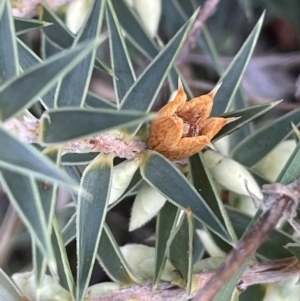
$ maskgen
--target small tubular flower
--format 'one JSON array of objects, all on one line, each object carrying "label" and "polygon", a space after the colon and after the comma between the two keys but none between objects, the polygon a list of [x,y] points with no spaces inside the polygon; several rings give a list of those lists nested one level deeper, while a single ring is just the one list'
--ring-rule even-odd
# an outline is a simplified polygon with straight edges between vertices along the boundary
[{"label": "small tubular flower", "polygon": [[200,151],[206,146],[212,147],[210,140],[221,130],[223,126],[237,119],[238,118],[209,117],[213,106],[213,100],[220,86],[220,84],[215,87],[212,91],[205,95],[194,98],[186,103],[187,98],[180,80],[179,79],[178,91],[175,99],[167,104],[158,112],[158,117],[152,123],[150,129],[150,135],[148,143],[148,147],[161,153],[171,160],[179,160],[190,156]]}]

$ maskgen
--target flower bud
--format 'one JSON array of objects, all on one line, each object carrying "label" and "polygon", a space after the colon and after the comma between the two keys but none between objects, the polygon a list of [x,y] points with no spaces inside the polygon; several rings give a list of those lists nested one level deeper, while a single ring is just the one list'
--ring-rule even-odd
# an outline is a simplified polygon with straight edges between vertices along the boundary
[{"label": "flower bud", "polygon": [[128,4],[135,9],[149,34],[153,37],[156,36],[157,31],[161,15],[161,0],[142,1],[138,0],[127,0]]},{"label": "flower bud", "polygon": [[146,183],[145,183],[141,189],[138,192],[135,198],[132,209],[130,222],[129,227],[129,231],[132,231],[140,227],[154,217],[164,205],[167,199],[162,195],[155,189]]},{"label": "flower bud", "polygon": [[[86,297],[91,298],[100,297],[100,296],[112,293],[121,289],[121,285],[113,282],[104,282],[96,284],[88,288],[87,292]],[[126,286],[122,284],[122,288],[123,290]]]},{"label": "flower bud", "polygon": [[59,285],[51,276],[47,275],[44,276],[44,280],[40,288],[36,288],[35,276],[33,272],[27,272],[23,273],[18,273],[13,275],[12,278],[13,280],[20,290],[28,300],[33,301],[39,300],[40,301],[71,301],[72,299],[71,294]]},{"label": "flower bud", "polygon": [[300,290],[300,286],[298,282],[299,280],[299,276],[295,276],[297,277],[292,277],[287,279],[286,281],[273,283],[265,285],[265,295],[263,299],[261,300],[266,301],[299,301]]},{"label": "flower bud", "polygon": [[203,230],[197,229],[196,232],[199,237],[200,237],[202,244],[203,242],[204,247],[208,254],[212,257],[223,257],[226,255],[217,245],[211,237],[207,232]]},{"label": "flower bud", "polygon": [[206,167],[208,168],[216,182],[217,182],[227,189],[241,195],[251,196],[248,191],[253,195],[259,199],[263,198],[262,192],[252,176],[247,170],[244,166],[230,158],[226,157],[215,151],[211,150],[208,150],[204,152],[203,156]]},{"label": "flower bud", "polygon": [[272,181],[275,181],[283,168],[287,162],[290,156],[294,150],[296,146],[296,142],[293,140],[285,140],[287,141],[283,141],[276,147],[265,157],[254,166],[253,169],[259,173]]},{"label": "flower bud", "polygon": [[[120,248],[123,255],[126,261],[133,271],[142,278],[152,280],[153,278],[155,266],[155,248],[146,246],[141,244],[129,244]],[[181,277],[174,272],[174,268],[171,263],[167,260],[161,276],[161,281],[176,282],[180,282]]]},{"label": "flower bud", "polygon": [[90,0],[73,0],[73,1],[69,3],[66,13],[66,24],[72,33],[76,34],[84,23],[86,18],[87,18],[88,13],[91,6],[92,1]]},{"label": "flower bud", "polygon": [[131,181],[134,175],[134,174],[140,165],[142,161],[142,155],[138,154],[140,155],[136,155],[133,159],[129,160],[127,160],[115,166],[114,166],[113,170],[111,188],[110,196],[109,200],[109,204],[111,204],[118,200],[119,197],[124,193]]}]

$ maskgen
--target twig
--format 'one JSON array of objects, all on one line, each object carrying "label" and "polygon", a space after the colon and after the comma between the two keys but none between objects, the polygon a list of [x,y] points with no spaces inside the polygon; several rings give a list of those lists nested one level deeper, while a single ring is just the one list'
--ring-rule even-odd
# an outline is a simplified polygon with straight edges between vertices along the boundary
[{"label": "twig", "polygon": [[199,14],[190,33],[177,61],[178,64],[180,64],[190,52],[192,48],[194,48],[196,44],[196,41],[199,35],[204,24],[207,20],[210,17],[215,13],[219,0],[207,0],[204,5],[200,10]]},{"label": "twig", "polygon": [[[107,134],[99,134],[91,137],[68,142],[63,145],[65,152],[72,153],[94,152],[111,153],[115,153],[118,157],[123,158],[129,159],[133,158],[136,154],[146,149],[146,143],[139,141],[132,140],[127,143],[114,137],[113,135]],[[38,131],[39,125],[39,120],[32,116],[23,116],[14,118],[4,123],[4,128],[16,134],[21,141],[28,143],[39,143]]]},{"label": "twig", "polygon": [[[148,282],[143,285],[139,286],[138,285],[112,292],[102,296],[94,297],[89,297],[91,301],[121,301],[125,300],[154,301],[177,301],[186,300],[192,298],[195,292],[187,298],[185,290],[168,283],[160,283],[158,287],[153,292],[152,283]],[[265,263],[258,263],[246,269],[239,282],[239,288],[244,290],[249,286],[254,284],[271,283],[285,281],[287,278],[299,275],[300,271],[298,260],[294,257],[283,259],[281,259]],[[214,276],[215,272],[205,272],[194,275],[197,280],[197,286],[202,287],[206,283]]]},{"label": "twig", "polygon": [[255,252],[260,245],[266,238],[269,233],[273,230],[284,213],[289,212],[292,217],[297,207],[300,194],[300,179],[299,179],[286,186],[277,183],[263,186],[263,192],[267,193],[267,197],[265,211],[260,218],[249,231],[241,240],[234,249],[230,252],[225,261],[204,286],[195,296],[194,301],[211,301],[219,291],[226,283],[246,262]]}]

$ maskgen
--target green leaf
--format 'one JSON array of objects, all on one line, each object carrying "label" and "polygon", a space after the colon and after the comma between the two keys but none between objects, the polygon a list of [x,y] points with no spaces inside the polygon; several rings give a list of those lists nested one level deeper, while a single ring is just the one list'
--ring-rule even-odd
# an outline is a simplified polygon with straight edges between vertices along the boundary
[{"label": "green leaf", "polygon": [[134,83],[136,79],[135,75],[130,59],[124,39],[122,35],[122,31],[113,8],[109,0],[106,12],[107,14],[107,20],[110,37],[110,52],[111,62],[114,74],[113,80],[117,98],[117,103],[118,105],[129,89]]},{"label": "green leaf", "polygon": [[34,240],[33,236],[32,238],[32,258],[34,271],[35,281],[36,286],[38,289],[41,288],[43,283],[45,274],[46,274],[47,262],[45,259],[43,254],[38,246]]},{"label": "green leaf", "polygon": [[67,153],[62,156],[62,164],[65,165],[86,165],[90,163],[99,153],[100,152],[92,152],[90,153]]},{"label": "green leaf", "polygon": [[[55,184],[52,185],[44,181],[36,181],[38,192],[42,207],[45,217],[46,226],[49,234],[50,235],[52,231],[52,222],[54,214],[56,204],[57,194],[57,185]],[[34,240],[32,245],[33,251],[33,258],[35,274],[37,288],[41,288],[42,287],[46,270],[46,262],[43,255],[40,250],[37,246]],[[54,148],[43,151],[51,161],[59,167],[60,161],[60,153],[59,149],[54,147]],[[57,267],[59,276],[59,269],[60,267],[58,262]],[[55,253],[55,247],[52,242],[52,246],[54,247],[54,255]],[[52,234],[52,241],[53,239],[53,232]]]},{"label": "green leaf", "polygon": [[5,120],[12,117],[35,102],[37,97],[41,96],[50,89],[57,80],[62,76],[63,76],[73,68],[90,52],[95,48],[98,43],[102,41],[101,39],[87,43],[81,44],[72,49],[64,51],[55,56],[54,56],[35,67],[31,68],[21,75],[14,78],[1,87],[0,92],[0,120]]},{"label": "green leaf", "polygon": [[190,164],[190,169],[193,185],[196,190],[200,192],[204,200],[209,200],[208,205],[214,213],[218,218],[221,223],[225,226],[233,241],[236,241],[237,239],[230,220],[226,211],[224,205],[214,184],[212,177],[205,167],[203,161],[202,154],[200,153],[194,155],[189,158]]},{"label": "green leaf", "polygon": [[182,218],[170,243],[169,250],[169,259],[172,264],[176,270],[178,269],[184,280],[186,284],[187,295],[189,295],[191,288],[192,271],[193,255],[192,257],[193,251],[193,235],[194,233],[192,213],[188,208],[186,212]]},{"label": "green leaf", "polygon": [[299,141],[295,149],[291,155],[288,161],[285,165],[278,177],[277,176],[276,182],[278,182],[286,185],[294,181],[300,177],[300,144]]},{"label": "green leaf", "polygon": [[116,105],[112,102],[108,100],[104,99],[93,93],[92,92],[88,92],[88,93],[85,100],[85,105],[88,107],[96,108],[100,108],[111,109],[116,108]]},{"label": "green leaf", "polygon": [[254,120],[260,116],[266,113],[280,103],[282,101],[277,101],[266,104],[253,106],[245,109],[237,110],[220,115],[223,117],[229,118],[232,117],[240,117],[239,119],[235,121],[224,126],[221,130],[213,139],[213,141],[217,140],[221,138],[230,134],[245,125]]},{"label": "green leaf", "polygon": [[[23,70],[23,71],[38,64],[42,62],[42,60],[24,43],[18,38],[17,39],[17,44],[18,48],[19,60],[20,65]],[[47,109],[53,107],[54,105],[54,99],[55,95],[56,87],[50,90],[42,96],[39,98],[42,103],[43,107]]]},{"label": "green leaf", "polygon": [[188,34],[194,23],[197,11],[191,18],[177,33],[169,42],[165,47],[156,57],[137,80],[125,96],[121,105],[122,109],[127,109],[143,111],[149,111],[151,108],[155,99],[158,94],[163,82],[171,68],[173,63],[180,51],[186,39]]},{"label": "green leaf", "polygon": [[[17,39],[18,43],[18,49],[20,64],[22,69],[25,70],[39,63],[44,61],[39,57],[25,44],[19,39]],[[106,100],[91,92],[88,92],[85,101],[86,106],[90,107],[99,108],[116,108],[114,104],[110,101]],[[56,88],[56,84],[55,87],[50,90],[40,98],[43,105],[46,109],[54,107],[54,101]]]},{"label": "green leaf", "polygon": [[17,174],[11,171],[1,168],[1,173],[2,183],[11,201],[19,215],[33,237],[48,264],[52,271],[56,271],[56,262],[54,256],[47,224],[37,186],[34,180],[31,176]]},{"label": "green leaf", "polygon": [[[289,257],[292,255],[283,247],[288,243],[293,243],[296,241],[292,237],[281,231],[277,229],[270,232],[270,233],[266,239],[257,250],[257,254],[261,258],[265,260],[274,260],[276,259]],[[240,238],[248,227],[250,222],[252,219],[251,217],[237,210],[230,207],[227,207],[228,214],[232,222],[234,228],[238,237]]]},{"label": "green leaf", "polygon": [[167,159],[158,153],[151,151],[147,151],[147,158],[141,166],[141,173],[143,177],[151,186],[155,188],[170,201],[176,205],[184,209],[190,207],[195,217],[206,225],[211,229],[225,241],[230,241],[228,234],[219,220],[201,196],[178,169]]},{"label": "green leaf", "polygon": [[99,260],[102,267],[112,280],[115,282],[123,284],[132,284],[137,279],[126,262],[108,226],[104,224],[98,249],[97,256]]},{"label": "green leaf", "polygon": [[0,126],[0,137],[1,145],[6,147],[0,147],[0,166],[6,169],[12,170],[14,172],[32,176],[39,179],[51,181],[49,182],[54,183],[58,183],[69,186],[75,183],[65,174],[59,169],[48,159],[44,156],[32,146],[27,144],[23,143],[14,136],[8,132]]},{"label": "green leaf", "polygon": [[57,17],[53,11],[47,6],[44,3],[41,10],[39,11],[40,13],[40,19],[52,24],[51,26],[44,28],[43,27],[43,32],[50,40],[58,45],[63,48],[70,48],[72,45],[75,37],[71,32],[64,24],[61,19]]},{"label": "green leaf", "polygon": [[[3,86],[3,84],[18,74],[18,58],[16,42],[15,37],[15,32],[13,19],[11,11],[11,5],[8,0],[4,0],[2,6],[2,10],[0,6],[0,86]],[[0,120],[1,118],[1,110],[0,111]],[[0,107],[1,108],[1,103]]]},{"label": "green leaf", "polygon": [[62,234],[63,241],[65,246],[67,246],[76,236],[76,212],[75,212],[68,221],[63,229]]},{"label": "green leaf", "polygon": [[247,263],[246,263],[240,267],[228,281],[218,292],[215,296],[213,300],[214,301],[230,301],[239,300],[238,298],[236,299],[232,299],[232,296],[237,293],[237,285],[246,268],[248,267]]},{"label": "green leaf", "polygon": [[229,110],[232,101],[241,81],[249,62],[258,38],[263,22],[264,16],[265,14],[263,13],[256,25],[239,51],[219,81],[223,83],[222,84],[214,100],[214,106],[212,112],[212,116],[217,116]]},{"label": "green leaf", "polygon": [[100,154],[94,159],[84,171],[81,182],[81,191],[78,198],[77,221],[77,256],[78,260],[77,267],[77,280],[76,301],[83,301],[89,283],[102,231],[103,223],[105,219],[109,197],[109,193],[111,184],[111,177],[113,162],[113,156]]},{"label": "green leaf", "polygon": [[[9,301],[22,301],[21,295],[20,294],[17,288],[11,280],[0,267],[0,297],[2,300]],[[1,8],[1,4],[0,3],[0,8]],[[1,13],[1,9],[0,10]]]},{"label": "green leaf", "polygon": [[[64,77],[60,83],[56,100],[56,107],[74,107],[83,106],[87,93],[93,69],[96,53],[96,47],[90,53],[85,55],[84,59]],[[80,43],[85,42],[89,40],[94,39],[99,35],[102,24],[103,19],[104,7],[105,0],[95,0],[91,8],[90,13],[84,25],[81,29],[73,43],[73,48]]]},{"label": "green leaf", "polygon": [[121,24],[122,28],[126,31],[130,40],[134,45],[138,49],[148,57],[153,58],[157,55],[158,51],[158,47],[154,44],[153,40],[149,35],[144,29],[140,22],[129,6],[122,0],[111,0],[111,2],[117,15],[118,19]]},{"label": "green leaf", "polygon": [[173,229],[176,225],[178,219],[179,213],[178,207],[171,203],[167,201],[163,207],[160,211],[157,218],[156,227],[156,231],[155,266],[154,278],[153,279],[154,287],[157,287],[165,264],[168,251],[167,244],[169,238]]},{"label": "green leaf", "polygon": [[[57,194],[57,190],[58,188],[56,183],[52,185],[43,181],[37,181],[37,185],[43,208],[48,228],[48,231],[51,232],[52,226],[52,222],[54,214],[56,204]],[[59,167],[61,158],[61,153],[59,148],[55,147],[52,148],[46,149],[45,149],[43,153],[57,166]]]},{"label": "green leaf", "polygon": [[[129,126],[134,124],[143,122],[152,118],[153,114],[144,114],[146,113],[120,111],[104,109],[99,109],[63,108],[65,109],[50,110],[44,113],[45,114],[41,117],[40,126],[40,138],[43,143],[54,144],[64,142],[70,140],[86,137],[93,134],[110,131],[109,130],[122,126]],[[63,127],[64,131],[60,131]]]},{"label": "green leaf", "polygon": [[[57,15],[44,3],[43,8],[40,12],[40,18],[52,24],[53,25],[43,29],[43,33],[42,37],[44,42],[42,51],[47,53],[47,50],[53,51],[57,51],[60,49],[66,49],[72,47],[73,43],[74,43],[75,37]],[[104,71],[111,75],[112,73],[111,69],[103,62],[98,58],[96,58],[96,63],[95,67],[99,68]],[[45,48],[50,47],[47,49]]]},{"label": "green leaf", "polygon": [[293,130],[291,124],[292,122],[296,124],[300,123],[300,109],[296,109],[275,120],[264,127],[260,129],[255,133],[242,141],[233,149],[231,153],[231,157],[235,160],[248,167],[252,166],[263,158],[282,141],[291,134]]},{"label": "green leaf", "polygon": [[[53,221],[52,243],[54,250],[55,256],[57,263],[57,273],[59,278],[59,282],[61,286],[67,290],[74,296],[75,296],[75,285],[70,265],[62,236],[61,230],[60,229],[56,217]],[[75,226],[74,229],[76,229]]]},{"label": "green leaf", "polygon": [[284,247],[289,251],[297,258],[298,262],[300,262],[300,246],[299,242],[295,242],[297,243],[289,243]]},{"label": "green leaf", "polygon": [[32,30],[38,29],[44,27],[51,26],[51,24],[47,22],[37,20],[33,19],[25,18],[14,17],[14,22],[15,30],[17,35],[23,34]]}]

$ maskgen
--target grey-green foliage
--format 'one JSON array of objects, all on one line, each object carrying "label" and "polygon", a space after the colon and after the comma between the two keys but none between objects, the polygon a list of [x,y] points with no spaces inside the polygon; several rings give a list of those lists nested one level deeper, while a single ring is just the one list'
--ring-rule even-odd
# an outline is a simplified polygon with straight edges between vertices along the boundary
[{"label": "grey-green foliage", "polygon": [[[99,259],[103,268],[114,282],[124,284],[141,283],[145,280],[126,261],[113,235],[105,221],[106,213],[117,204],[108,205],[110,189],[114,189],[113,154],[62,154],[60,147],[63,143],[97,135],[115,129],[124,130],[131,139],[142,126],[156,116],[149,113],[167,78],[172,89],[180,73],[176,66],[176,60],[189,34],[197,16],[197,1],[168,0],[174,15],[163,9],[163,16],[169,20],[174,35],[165,46],[150,36],[135,11],[123,0],[95,0],[84,24],[77,36],[73,35],[57,15],[47,7],[42,8],[40,21],[12,17],[9,0],[3,0],[0,6],[0,179],[14,207],[30,233],[33,243],[33,260],[37,287],[42,287],[47,265],[52,274],[76,301],[82,301],[86,293],[95,259]],[[224,205],[214,182],[203,162],[202,154],[196,154],[189,159],[188,172],[184,175],[176,164],[154,151],[146,151],[139,169],[133,177],[131,182],[117,202],[121,202],[126,196],[136,194],[144,181],[163,195],[168,201],[159,213],[156,228],[157,236],[153,277],[154,285],[158,284],[167,258],[181,274],[189,292],[191,287],[192,264],[197,258],[193,257],[196,238],[194,229],[206,229],[221,250],[228,252],[246,230],[251,218],[238,210]],[[263,14],[221,78],[223,84],[218,93],[213,113],[227,117],[240,117],[233,123],[226,125],[214,139],[219,139],[247,125],[247,130],[233,139],[235,146],[231,151],[232,158],[250,168],[271,152],[278,144],[292,133],[291,121],[298,126],[300,122],[299,109],[286,115],[247,137],[250,132],[249,123],[273,108],[278,102],[261,105],[246,107],[239,86],[258,39],[263,22]],[[32,105],[40,104],[45,112],[40,116],[39,141],[44,151],[24,142],[5,128],[4,122],[19,115],[27,114]],[[283,231],[273,231],[256,253],[261,259],[276,259],[291,256],[290,252],[282,246],[288,243],[293,244],[295,239]],[[99,68],[113,77],[116,105],[88,91],[93,68]],[[59,212],[55,212],[58,184],[68,189],[76,200],[74,212],[62,231],[60,227]],[[278,182],[287,183],[299,177],[299,142],[278,178]],[[41,28],[43,59],[39,58],[18,36],[36,28]],[[213,67],[220,73],[218,53],[210,34],[209,29],[205,27],[197,42],[212,59]],[[65,246],[76,237],[77,243],[77,281],[76,285],[67,259]],[[19,300],[18,292],[1,269],[0,295],[11,301]],[[237,276],[220,291],[216,300],[227,300],[232,293],[237,281]],[[108,39],[110,49],[111,69],[96,49]],[[137,79],[135,67],[141,58],[147,60],[147,65]],[[246,0],[240,2],[247,15],[251,16],[251,4]],[[200,242],[197,253],[203,255],[205,250]],[[232,102],[239,110],[231,112]],[[187,210],[183,216],[179,219],[180,210]],[[87,165],[83,174],[80,165]],[[293,253],[300,249],[296,244]],[[141,139],[142,129],[136,139]],[[274,8],[281,7],[281,0]]]}]

